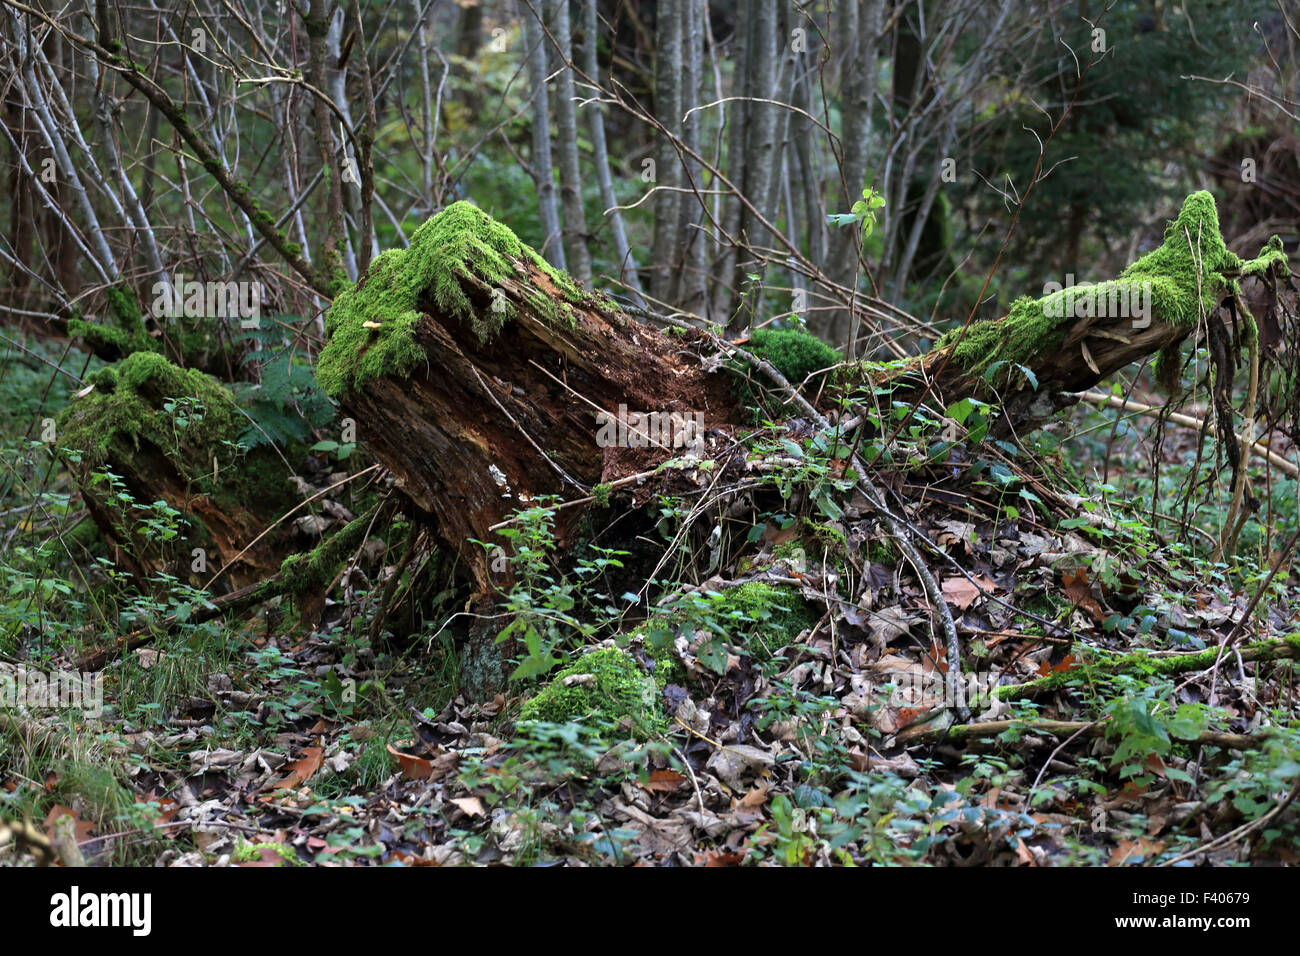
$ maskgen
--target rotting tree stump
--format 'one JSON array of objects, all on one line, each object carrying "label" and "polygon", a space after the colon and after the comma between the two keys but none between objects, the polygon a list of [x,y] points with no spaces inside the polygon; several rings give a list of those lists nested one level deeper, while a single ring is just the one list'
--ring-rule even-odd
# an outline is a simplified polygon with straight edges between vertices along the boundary
[{"label": "rotting tree stump", "polygon": [[[461,201],[433,218],[413,235],[409,248],[380,255],[359,285],[336,298],[326,322],[330,339],[319,360],[318,380],[357,422],[359,440],[388,468],[415,509],[433,520],[438,535],[461,556],[485,612],[495,589],[510,581],[509,572],[495,573],[488,547],[503,541],[494,531],[509,513],[543,497],[586,498],[595,486],[645,471],[682,452],[670,430],[651,437],[668,441],[602,443],[601,415],[678,414],[700,425],[696,454],[710,459],[749,416],[715,354],[731,347],[698,330],[675,336],[635,322],[604,297],[583,292],[487,214]],[[1255,340],[1255,319],[1241,311],[1237,280],[1251,274],[1272,282],[1286,270],[1286,256],[1275,238],[1255,260],[1242,261],[1223,245],[1212,196],[1194,193],[1165,232],[1165,243],[1109,283],[1059,292],[1016,301],[1006,318],[949,333],[932,351],[908,362],[848,367],[840,376],[896,385],[895,400],[929,396],[940,408],[968,394],[994,401],[1002,408],[1002,430],[1021,435],[1106,376],[1155,353],[1164,377],[1177,370],[1179,344],[1227,300],[1242,325],[1237,343]],[[491,657],[492,628],[480,624],[470,648],[477,657]],[[617,439],[638,435],[647,423],[633,419]],[[474,678],[470,689],[490,693],[493,680]]]},{"label": "rotting tree stump", "polygon": [[[131,574],[143,589],[153,589],[156,576],[166,573],[195,586],[204,586],[220,569],[233,562],[213,587],[218,592],[250,586],[277,571],[283,559],[294,551],[289,526],[257,538],[294,504],[286,467],[274,453],[264,448],[245,455],[236,451],[235,441],[244,421],[227,388],[202,372],[178,368],[157,353],[141,351],[91,376],[92,386],[75,398],[56,423],[56,447],[76,479],[88,511],[106,540],[113,562]],[[180,514],[169,518],[166,508]]]},{"label": "rotting tree stump", "polygon": [[[726,376],[711,375],[684,339],[635,322],[604,297],[582,292],[506,229],[469,203],[459,202],[432,219],[413,236],[409,249],[382,255],[357,287],[337,298],[327,321],[331,338],[320,360],[318,379],[356,422],[358,439],[396,476],[397,484],[416,508],[435,519],[439,535],[459,552],[479,592],[486,594],[503,581],[483,548],[469,542],[502,543],[493,530],[510,513],[543,496],[584,497],[598,485],[644,470],[691,448],[707,458],[713,430],[739,423],[742,414]],[[621,407],[625,434],[639,433],[644,448],[600,444],[602,428],[616,438]],[[637,422],[638,413],[655,413],[654,421]]]}]

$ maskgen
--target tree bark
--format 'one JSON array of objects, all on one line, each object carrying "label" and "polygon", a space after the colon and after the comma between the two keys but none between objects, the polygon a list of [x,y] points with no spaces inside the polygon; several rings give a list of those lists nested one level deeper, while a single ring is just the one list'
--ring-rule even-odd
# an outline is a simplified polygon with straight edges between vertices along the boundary
[{"label": "tree bark", "polygon": [[556,108],[557,127],[560,149],[560,176],[566,255],[574,276],[582,283],[589,284],[592,278],[592,264],[588,244],[588,231],[582,197],[582,176],[580,168],[574,79],[572,65],[572,32],[569,13],[569,0],[547,0],[552,31],[557,47],[558,66]]},{"label": "tree bark", "polygon": [[[678,271],[672,267],[680,247],[679,218],[682,196],[677,190],[682,184],[682,169],[677,151],[669,138],[661,133],[656,154],[655,182],[659,190],[655,195],[654,212],[652,295],[661,303],[676,304],[680,284]],[[661,0],[656,8],[655,112],[661,124],[673,134],[680,135],[682,115],[682,11],[685,0]]]},{"label": "tree bark", "polygon": [[[637,265],[630,248],[621,211],[617,208],[618,202],[610,169],[604,119],[604,105],[597,100],[586,104],[593,147],[593,156],[602,202],[605,208],[618,266],[619,279],[628,287],[629,296],[635,306],[644,307],[642,289],[637,272]],[[583,0],[584,43],[583,47],[584,71],[593,82],[597,82],[600,75],[598,59],[598,31],[597,0]]]},{"label": "tree bark", "polygon": [[[841,25],[846,45],[846,56],[841,67],[843,78],[842,137],[841,141],[843,190],[832,188],[831,194],[840,196],[838,213],[847,213],[855,202],[860,199],[867,175],[873,98],[876,84],[877,42],[880,29],[882,0],[851,0],[845,5]],[[861,233],[857,227],[835,231],[830,242],[831,266],[829,271],[833,280],[843,286],[856,289],[860,269],[859,256]],[[853,317],[848,309],[826,313],[812,325],[825,338],[838,345],[849,340]]]}]

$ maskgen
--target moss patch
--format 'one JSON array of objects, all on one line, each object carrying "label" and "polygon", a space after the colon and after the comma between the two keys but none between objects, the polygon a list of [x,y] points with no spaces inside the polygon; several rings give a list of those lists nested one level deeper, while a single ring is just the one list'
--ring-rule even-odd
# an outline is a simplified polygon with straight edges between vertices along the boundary
[{"label": "moss patch", "polygon": [[832,367],[843,361],[842,357],[835,349],[808,332],[798,329],[756,329],[750,333],[747,348],[752,354],[769,362],[793,385],[797,387],[812,373]]},{"label": "moss patch", "polygon": [[557,723],[595,719],[599,722],[617,724],[626,719],[630,720],[634,736],[644,739],[662,731],[666,724],[659,701],[659,689],[655,679],[644,670],[631,654],[618,648],[604,648],[592,652],[559,671],[551,681],[523,705],[520,716],[524,720],[539,720]]},{"label": "moss patch", "polygon": [[[1196,322],[1200,306],[1212,311],[1226,292],[1237,291],[1236,281],[1223,274],[1261,272],[1276,261],[1287,262],[1279,240],[1271,240],[1258,259],[1245,262],[1228,250],[1221,235],[1213,196],[1205,190],[1188,195],[1177,218],[1166,225],[1163,244],[1126,268],[1117,279],[1084,288],[1064,289],[1038,299],[1026,296],[1017,299],[1004,319],[972,324],[962,336],[959,329],[948,332],[935,344],[940,349],[960,340],[952,355],[971,374],[982,374],[996,361],[1025,365],[1034,356],[1059,345],[1076,318],[1067,303],[1072,300],[1076,306],[1085,293],[1095,300],[1131,302],[1141,290],[1148,289],[1151,316],[1174,325],[1187,326]],[[1006,382],[1015,371],[1009,367],[1001,378]]]},{"label": "moss patch", "polygon": [[134,294],[124,285],[119,284],[106,290],[106,299],[112,324],[95,324],[76,316],[68,321],[68,331],[70,335],[82,338],[95,353],[111,357],[125,356],[138,351],[159,351],[159,343],[148,335],[140,309]]},{"label": "moss patch", "polygon": [[[246,454],[236,441],[245,421],[230,392],[214,378],[196,370],[178,368],[157,352],[139,351],[89,377],[95,389],[60,413],[57,433],[59,451],[85,477],[101,467],[123,474],[132,470],[144,475],[157,466],[151,456],[143,465],[128,465],[140,454],[165,457],[192,497],[209,496],[216,506],[228,510],[252,508],[261,511],[278,511],[291,506],[293,498],[284,464],[271,449],[262,448]],[[175,547],[207,546],[212,538],[197,515],[188,515],[189,531]],[[104,500],[114,512],[122,504]],[[138,501],[141,507],[152,502]]]},{"label": "moss patch", "polygon": [[769,660],[777,650],[788,644],[804,630],[815,626],[819,616],[802,596],[796,586],[783,584],[773,585],[758,581],[752,581],[724,591],[723,607],[736,619],[736,630],[744,651],[758,660]]},{"label": "moss patch", "polygon": [[550,279],[555,291],[532,288],[524,294],[529,307],[550,320],[561,321],[570,303],[580,300],[582,293],[567,275],[553,268],[540,255],[519,240],[511,230],[468,202],[460,201],[428,220],[413,234],[408,248],[384,252],[373,261],[364,282],[338,293],[325,320],[329,341],[319,358],[317,377],[322,390],[336,399],[377,376],[407,377],[426,357],[414,337],[424,307],[435,307],[445,316],[468,322],[481,342],[489,342],[513,314],[515,306],[503,295],[494,296],[490,304],[480,307],[472,300],[466,286],[499,289],[505,280],[522,278],[524,263],[530,263]]},{"label": "moss patch", "polygon": [[372,515],[366,514],[353,520],[309,552],[289,556],[282,562],[281,571],[288,592],[298,594],[321,590],[331,582],[339,566],[359,548],[371,523]]},{"label": "moss patch", "polygon": [[[751,332],[747,343],[743,347],[757,357],[769,363],[797,388],[813,373],[835,366],[843,361],[842,356],[834,349],[810,333],[799,329],[756,329]],[[748,366],[737,360],[730,364],[743,376],[738,382],[737,393],[742,404],[752,407],[760,405],[760,396],[755,394],[752,374]],[[825,376],[815,376],[807,382],[807,391],[816,392]],[[794,410],[787,404],[783,404],[777,414],[788,414]]]},{"label": "moss patch", "polygon": [[97,466],[119,456],[125,458],[140,450],[143,441],[163,451],[182,475],[196,483],[205,494],[213,491],[213,455],[224,465],[235,457],[234,449],[222,443],[235,441],[242,418],[229,391],[215,379],[196,370],[179,368],[158,353],[140,351],[90,377],[96,388],[91,394],[74,402],[60,417],[58,431],[60,447],[79,454],[84,465]]}]

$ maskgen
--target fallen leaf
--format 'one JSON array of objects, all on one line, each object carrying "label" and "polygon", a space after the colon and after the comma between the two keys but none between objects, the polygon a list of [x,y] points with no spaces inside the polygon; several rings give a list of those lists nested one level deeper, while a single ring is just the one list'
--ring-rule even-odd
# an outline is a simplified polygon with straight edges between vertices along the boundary
[{"label": "fallen leaf", "polygon": [[80,844],[88,841],[91,833],[95,830],[95,824],[91,822],[80,820],[72,809],[56,803],[50,810],[43,824],[43,830],[48,834],[52,833],[53,824],[61,818],[66,816],[72,818],[74,831],[77,843]]},{"label": "fallen leaf", "polygon": [[1132,862],[1146,861],[1152,854],[1157,854],[1163,850],[1164,842],[1151,840],[1145,837],[1139,837],[1134,840],[1127,840],[1121,839],[1111,854],[1108,865],[1113,866],[1120,866]]},{"label": "fallen leaf", "polygon": [[313,776],[321,765],[324,753],[324,748],[319,746],[304,748],[302,758],[290,765],[288,774],[284,779],[273,785],[272,789],[292,789],[300,786]]},{"label": "fallen leaf", "polygon": [[746,778],[756,776],[775,765],[775,758],[771,753],[749,745],[730,745],[716,752],[709,758],[706,767],[716,773],[721,780],[734,790],[747,789]]},{"label": "fallen leaf", "polygon": [[461,809],[468,816],[472,817],[485,815],[486,811],[482,803],[478,797],[471,796],[466,798],[456,798],[449,801]]},{"label": "fallen leaf", "polygon": [[647,782],[640,785],[643,789],[651,791],[669,792],[678,789],[686,780],[685,776],[670,769],[661,769],[651,773]]},{"label": "fallen leaf", "polygon": [[706,867],[721,867],[738,866],[742,864],[746,854],[745,851],[735,852],[709,850],[695,854],[696,863],[702,863]]},{"label": "fallen leaf", "polygon": [[942,592],[946,601],[961,610],[967,609],[981,594],[980,588],[965,577],[952,577],[944,580],[942,584]]}]

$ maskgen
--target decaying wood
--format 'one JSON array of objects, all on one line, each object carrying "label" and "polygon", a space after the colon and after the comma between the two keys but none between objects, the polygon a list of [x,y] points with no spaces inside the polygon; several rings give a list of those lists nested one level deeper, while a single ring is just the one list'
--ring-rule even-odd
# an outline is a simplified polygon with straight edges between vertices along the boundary
[{"label": "decaying wood", "polygon": [[[477,316],[506,307],[510,317],[494,335],[485,337],[478,322],[446,312],[434,287],[417,297],[418,320],[411,335],[422,358],[406,375],[375,375],[340,396],[346,413],[357,420],[365,444],[392,473],[415,509],[431,518],[437,534],[460,555],[482,600],[510,580],[508,568],[494,567],[491,548],[506,543],[499,534],[509,514],[547,495],[570,504],[556,513],[560,542],[597,484],[614,485],[682,453],[681,448],[600,447],[596,415],[632,412],[679,413],[703,418],[704,444],[696,449],[702,459],[716,456],[749,417],[724,366],[736,364],[734,347],[696,329],[675,336],[639,323],[602,298],[562,292],[541,261],[526,255],[513,261],[513,273],[487,281],[466,258],[454,277]],[[894,385],[894,399],[943,407],[969,394],[998,404],[1002,433],[1022,436],[1107,376],[1156,352],[1168,356],[1197,329],[1195,307],[1175,316],[1153,309],[1138,322],[1128,313],[1059,319],[1000,375],[972,365],[960,350],[960,337],[906,363],[857,366],[872,385]],[[1194,244],[1209,298],[1232,287],[1242,268],[1271,271],[1278,251],[1247,264],[1228,253],[1218,236],[1212,197],[1195,193],[1166,235],[1166,247],[1191,237],[1186,225],[1196,217]],[[902,524],[870,486],[865,491],[902,545],[908,537]],[[1202,303],[1200,279],[1182,277],[1177,290]],[[818,427],[831,428],[820,410],[791,394]],[[374,314],[364,326],[377,331],[397,317]],[[936,586],[931,602],[942,618],[947,612]],[[956,634],[949,619],[944,629],[957,659]],[[911,555],[920,575],[927,573],[918,555]],[[741,362],[774,374],[772,365]],[[650,499],[645,491],[633,503]]]},{"label": "decaying wood", "polygon": [[[377,378],[341,401],[347,414],[357,420],[365,445],[397,478],[397,485],[417,508],[436,519],[438,534],[459,552],[480,592],[489,592],[503,579],[493,576],[487,551],[471,542],[501,543],[494,528],[512,511],[541,496],[585,497],[601,482],[611,482],[683,452],[679,449],[597,447],[597,412],[673,412],[702,415],[706,442],[710,431],[743,420],[727,376],[708,373],[688,342],[641,324],[594,297],[572,306],[572,326],[538,314],[529,300],[527,283],[546,289],[550,280],[529,264],[525,273],[500,285],[516,313],[496,338],[484,344],[466,323],[445,319],[430,302],[415,335],[428,360],[407,379]],[[467,283],[466,293],[484,310],[492,307],[493,289]]]}]

